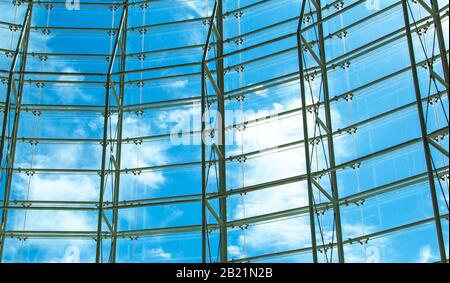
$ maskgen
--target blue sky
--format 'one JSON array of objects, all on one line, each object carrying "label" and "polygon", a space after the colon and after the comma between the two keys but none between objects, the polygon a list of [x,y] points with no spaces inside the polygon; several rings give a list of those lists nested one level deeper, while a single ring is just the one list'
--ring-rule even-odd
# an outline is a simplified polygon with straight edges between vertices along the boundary
[{"label": "blue sky", "polygon": [[[353,90],[410,65],[405,38],[401,38],[350,61],[350,68],[344,69],[339,66],[329,72],[330,96],[335,97],[352,90],[354,99],[333,101],[331,108],[334,129],[340,129],[415,101],[410,72],[404,72],[381,83],[359,90]],[[185,25],[153,26],[166,22],[200,18],[211,14],[213,1],[165,1],[150,3],[145,12],[136,4],[129,9],[127,52],[131,53],[202,44],[206,41],[206,26],[199,20]],[[266,59],[246,64],[242,74],[231,68],[225,77],[225,89],[230,92],[243,86],[254,85],[242,104],[234,98],[228,101],[226,110],[245,110],[244,121],[293,110],[301,106],[298,79],[271,88],[263,81],[298,72],[297,50],[292,50]],[[432,207],[427,183],[423,182],[368,199],[360,207],[352,204],[341,209],[344,240],[432,217]],[[360,126],[352,136],[346,133],[335,137],[336,163],[341,164],[421,136],[416,109],[413,105],[388,116]],[[293,218],[250,225],[247,229],[233,228],[228,233],[230,260],[310,246],[309,217],[305,214]],[[344,247],[346,260],[357,262],[373,261],[396,262],[437,261],[439,256],[434,227],[431,223],[397,233]],[[337,172],[339,192],[344,197],[426,171],[421,143],[363,162],[359,169],[346,168]],[[200,96],[200,75],[183,75],[200,71],[199,65],[126,74],[125,104],[129,105]],[[36,174],[32,177],[17,173],[13,177],[11,200],[98,201],[99,178],[95,172],[91,174]],[[119,239],[117,255],[118,262],[197,262],[201,260],[201,236],[199,232]],[[125,201],[201,193],[201,176],[200,165],[153,171],[144,170],[140,175],[121,174],[120,201]],[[304,147],[297,145],[278,151],[269,151],[248,159],[245,163],[229,162],[227,166],[227,189],[234,189],[279,179],[305,174]],[[99,170],[101,155],[100,143],[40,143],[34,148],[27,142],[18,142],[15,167],[30,168],[78,168]],[[18,137],[78,138],[97,139],[102,138],[103,120],[101,113],[63,112],[44,112],[39,116],[22,111]],[[49,79],[61,81],[38,89],[35,84],[25,84],[23,104],[103,105],[105,90],[102,84],[77,84],[70,81],[106,81],[103,76],[28,75],[29,80]],[[24,241],[7,238],[5,244],[4,261],[48,262],[71,261],[92,262],[95,258],[95,242],[90,239],[28,239]],[[306,182],[302,181],[228,197],[228,220],[235,220],[300,207],[307,205]],[[130,110],[124,116],[124,138],[174,133],[200,129],[199,103],[188,104],[184,106],[146,109],[141,116]],[[201,161],[201,148],[196,135],[196,144],[174,144],[174,140],[166,138],[122,145],[122,168],[135,168]],[[269,123],[255,123],[242,132],[235,129],[227,131],[227,139],[243,138],[243,145],[227,145],[228,156],[272,147],[302,139],[301,115],[298,111]],[[7,230],[96,231],[98,211],[11,210],[8,220]],[[29,52],[111,54],[112,41],[106,30],[87,31],[53,30],[46,36],[39,30],[32,30]],[[201,206],[199,202],[122,210],[119,214],[119,231],[201,224]],[[89,7],[81,2],[81,11],[67,11],[63,5],[55,6],[50,12],[42,5],[34,6],[32,26],[117,28],[120,18],[120,8],[113,13],[106,7]],[[347,37],[341,39],[335,36],[326,43],[327,60],[332,60],[403,27],[401,4],[365,23],[347,29]],[[268,1],[245,11],[239,22],[232,14],[226,17],[224,25],[225,39],[299,16],[301,0]],[[108,67],[107,57],[52,57],[43,62],[36,56],[27,58],[27,70],[75,73],[105,73]],[[129,56],[126,63],[127,71],[197,62],[201,61],[202,47],[148,54],[144,61]],[[233,40],[225,45],[226,53],[295,32],[298,21],[291,22],[245,37],[242,45],[236,45]],[[291,37],[225,59],[225,67],[231,66],[296,46],[296,37]],[[335,32],[377,11],[363,3],[324,24],[325,35]],[[20,23],[23,19],[25,4],[16,11],[9,1],[0,1],[0,21]],[[429,106],[428,132],[445,127],[446,121],[441,106],[436,103]],[[7,26],[1,24],[1,48],[8,49],[17,41],[18,32],[10,32]],[[332,209],[321,216],[326,244],[332,240]],[[311,262],[311,253],[266,259],[266,261]],[[224,1],[225,13],[257,1]],[[423,97],[428,94],[428,70],[419,68]],[[314,154],[314,170],[324,169],[325,161],[320,148]],[[432,53],[433,30],[431,26],[422,39],[426,44],[428,55]],[[436,167],[448,166],[448,158],[434,150]],[[211,232],[212,257],[217,257],[218,232]],[[426,11],[411,3],[416,21],[426,16]],[[320,91],[320,77],[310,83],[316,101]],[[415,35],[416,61],[424,60],[419,40]],[[0,69],[9,70],[9,60],[1,53]],[[444,214],[449,212],[440,193],[440,210]],[[307,67],[315,66],[312,56],[305,52]],[[108,257],[109,240],[104,240],[104,262]],[[443,222],[448,253],[448,219]],[[314,30],[304,33],[306,39],[315,40]],[[381,1],[380,8],[389,6],[399,1]],[[215,177],[212,172],[209,189],[215,191]],[[443,94],[442,98],[448,118],[448,97]],[[308,120],[312,136],[314,119],[310,114]],[[111,201],[110,184],[106,190],[105,199]],[[440,61],[436,61],[434,70],[441,75]],[[316,192],[316,202],[325,201],[324,196]],[[117,116],[110,117],[114,134]],[[448,149],[448,134],[440,144]],[[448,179],[443,184],[448,203]],[[139,32],[140,27],[148,25],[144,37]],[[322,184],[329,191],[329,185],[323,177]],[[138,87],[136,81],[145,80],[143,87]],[[324,15],[337,12],[333,6]],[[237,115],[234,122],[241,122],[242,117]],[[443,27],[448,31],[448,17]],[[169,79],[155,78],[180,75]],[[345,1],[347,6],[357,1]],[[3,101],[6,89],[0,94]],[[335,249],[333,260],[338,260]],[[324,262],[324,253],[318,256]]]}]

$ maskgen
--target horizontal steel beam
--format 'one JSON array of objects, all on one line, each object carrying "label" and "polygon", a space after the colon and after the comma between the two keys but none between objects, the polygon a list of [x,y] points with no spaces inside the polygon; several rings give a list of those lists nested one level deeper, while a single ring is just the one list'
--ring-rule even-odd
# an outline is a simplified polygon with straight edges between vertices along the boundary
[{"label": "horizontal steel beam", "polygon": [[[69,201],[17,200],[13,200],[7,209],[30,210],[92,210],[97,210],[100,203],[92,201]],[[426,182],[427,178],[426,173],[423,173],[412,176],[383,185],[371,189],[367,188],[362,190],[362,192],[342,197],[339,200],[340,205],[349,205],[356,202],[377,196],[399,189],[416,184]],[[119,201],[117,207],[109,202],[104,202],[104,209],[108,210],[116,208],[121,209],[126,209],[144,207],[170,205],[197,202],[201,202],[201,194],[190,194],[192,195],[171,196],[146,199],[125,200]],[[448,167],[442,167],[437,169],[437,177],[442,177],[449,174]],[[218,198],[218,193],[208,193],[207,198],[211,200]],[[318,206],[318,211],[324,210],[326,203]],[[232,190],[226,193],[230,196],[237,195]],[[301,207],[299,211],[306,210],[306,207]],[[5,207],[0,205],[0,209],[6,209]],[[0,200],[1,205],[4,200]]]}]

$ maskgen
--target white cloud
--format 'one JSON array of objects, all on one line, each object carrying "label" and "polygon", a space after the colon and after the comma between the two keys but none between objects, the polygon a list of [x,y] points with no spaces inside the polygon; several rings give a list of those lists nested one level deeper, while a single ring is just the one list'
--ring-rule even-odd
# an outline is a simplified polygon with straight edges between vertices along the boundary
[{"label": "white cloud", "polygon": [[[26,217],[25,230],[46,231],[92,231],[96,230],[97,212],[68,211],[64,210],[56,211],[30,210],[26,212]],[[10,220],[14,225],[15,230],[22,230],[25,213],[16,214],[17,216]]]},{"label": "white cloud", "polygon": [[[34,175],[31,180],[31,186],[29,200],[46,200],[85,201],[98,201],[98,196],[99,182],[98,184],[99,177],[95,175],[91,177],[85,176],[81,177],[66,175],[60,176],[62,175],[51,176],[45,177],[41,175]],[[23,186],[23,194],[25,194],[25,189]],[[22,183],[25,185],[26,180]]]},{"label": "white cloud", "polygon": [[67,83],[72,81],[81,81],[85,80],[85,76],[73,75],[68,74],[73,73],[81,73],[73,67],[67,66],[66,63],[61,63],[53,61],[49,61],[50,64],[46,64],[46,69],[51,69],[59,72],[68,73],[57,77],[57,80],[63,82],[61,81],[68,82],[66,83],[60,83],[54,92],[59,100],[60,101],[65,104],[69,104],[75,101],[79,102],[80,101],[92,101],[93,97],[81,89],[79,84],[74,83]]},{"label": "white cloud", "polygon": [[[190,16],[191,18],[196,17],[205,17],[208,15],[208,9],[207,11],[208,5],[208,1],[203,1],[191,0],[185,1],[187,0],[179,0],[179,2],[185,4],[194,12],[193,15]],[[212,12],[210,11],[209,11],[210,14]]]},{"label": "white cloud", "polygon": [[153,248],[144,252],[144,258],[148,260],[168,260],[172,258],[172,257],[171,253],[166,252],[163,248],[159,247],[157,248]]},{"label": "white cloud", "polygon": [[169,84],[170,87],[173,88],[185,88],[188,83],[188,80],[179,80],[175,81]]},{"label": "white cloud", "polygon": [[[305,216],[249,226],[245,233],[241,233],[237,243],[230,242],[229,250],[232,257],[236,258],[271,252],[295,249],[310,246],[310,233],[309,216]],[[234,212],[233,219],[260,215],[308,205],[306,183],[295,183],[249,193],[245,197],[245,207],[241,203],[229,209]],[[251,185],[306,173],[303,147],[265,155],[245,162],[245,185]],[[263,123],[253,127],[249,127],[245,130],[244,146],[245,152],[257,150],[298,140],[304,135],[300,115],[269,123]],[[272,104],[272,109],[264,109],[246,116],[244,120],[249,120],[270,115],[301,106],[300,98],[281,100]],[[359,224],[354,225],[347,223],[343,223],[343,228],[351,234],[356,236],[360,236],[375,229],[375,227],[363,226]],[[362,262],[366,261],[366,256],[358,253],[356,247],[346,247],[346,254],[352,262]],[[332,109],[333,124],[335,128],[341,127],[341,118],[340,113]],[[286,92],[291,93],[290,98],[299,94],[298,86],[294,85],[286,88]],[[332,240],[332,231],[324,230],[324,242],[329,244]],[[343,147],[336,148],[336,154],[342,156],[347,151],[346,144],[342,143]],[[310,114],[308,120],[309,130],[312,137],[314,121]],[[235,172],[229,174],[239,179],[241,174],[237,168]],[[240,148],[229,153],[233,155],[240,154]],[[324,158],[319,155],[319,163],[324,164]],[[324,113],[322,109],[319,116],[324,117]],[[314,84],[312,88],[319,88],[318,84]],[[323,243],[318,238],[318,244]],[[309,98],[307,104],[312,103]]]},{"label": "white cloud", "polygon": [[[291,219],[249,226],[246,232],[239,237],[239,242],[231,246],[230,255],[236,257],[246,256],[243,250],[248,250],[251,254],[286,250],[306,246],[310,239],[309,224],[305,217]],[[236,219],[285,210],[291,208],[305,206],[307,202],[307,191],[303,185],[296,183],[250,193],[245,196],[245,205],[239,204],[230,210],[235,212],[233,218]],[[302,151],[297,149],[267,155],[253,160],[245,164],[245,185],[254,184],[300,174],[304,167],[302,163]],[[244,133],[244,148],[246,152],[280,144],[286,143],[286,140],[299,140],[298,127],[291,124],[299,122],[292,119],[283,121],[283,124],[275,122],[267,123],[247,128]],[[244,118],[247,120],[262,117],[282,111],[285,105],[299,102],[295,100],[286,102],[274,103],[271,109],[261,110],[256,113],[251,113]],[[231,155],[240,154],[240,149],[236,149]],[[235,173],[240,177],[240,172]],[[246,249],[242,247],[246,244]]]},{"label": "white cloud", "polygon": [[418,262],[423,263],[427,263],[433,260],[436,257],[432,254],[431,247],[428,245],[426,245],[421,248],[419,252],[419,257]]},{"label": "white cloud", "polygon": [[[87,201],[98,201],[99,177],[95,174],[91,176],[62,174],[37,174],[31,177],[24,174],[17,174],[17,178],[13,185],[17,198],[26,199],[29,187],[29,200]],[[18,210],[10,214],[9,225],[15,230],[64,231],[95,231],[97,227],[97,212],[74,211],[64,210],[59,211],[47,210]],[[99,152],[100,147],[97,143],[91,146],[72,144],[56,144],[51,147],[37,145],[38,150],[34,157],[32,168],[97,168],[99,164]],[[37,253],[39,261],[50,262],[77,262],[85,260],[92,254],[94,242],[90,240],[39,240],[31,239],[26,241],[25,245],[34,250],[39,249]],[[87,94],[75,83],[67,83],[56,88],[48,90],[47,85],[43,90],[55,96],[50,99],[46,97],[47,101],[69,103],[76,101],[91,101],[92,97]],[[125,166],[135,166],[139,157],[140,166],[147,166],[159,164],[166,161],[165,150],[164,146],[153,146],[143,145],[139,155],[125,157],[122,161]],[[55,61],[50,58],[44,63],[31,59],[27,66],[34,70],[42,70],[44,65],[46,71],[78,73],[77,66],[70,66],[68,62]],[[53,35],[45,36],[30,36],[29,50],[35,52],[54,52],[47,44]],[[161,172],[150,172],[137,177],[138,182],[152,188],[156,188],[164,182],[165,178]],[[139,130],[143,135],[150,134],[150,128],[144,125],[138,125],[137,120],[130,118],[124,120],[124,135],[136,136]],[[74,128],[63,130],[72,131],[77,135],[99,130],[103,128],[103,117],[96,121],[91,121],[88,125],[84,125],[80,122]],[[0,6],[1,20],[12,21],[12,16],[15,8],[10,4],[1,2]],[[55,78],[60,81],[66,81],[85,80],[83,76],[62,75]],[[10,48],[9,44],[4,46],[10,38],[11,32],[0,29],[0,38],[7,38],[7,41],[2,41],[1,47]],[[153,249],[151,254],[163,258],[171,258],[170,254],[160,249]],[[53,126],[59,122],[55,119],[52,123],[48,122],[42,130],[47,133],[54,133]],[[16,241],[8,247],[9,252],[15,254],[22,251],[18,248],[20,242]],[[31,167],[28,158],[22,157],[17,165],[24,168]],[[16,24],[23,21],[24,10],[26,5],[21,5],[20,11],[17,16]],[[184,87],[187,82],[181,81],[173,85],[177,88]],[[15,32],[12,46],[15,46],[19,32]],[[67,132],[57,132],[57,136],[67,136]],[[30,94],[36,99],[40,92],[32,92]],[[175,212],[173,217],[178,216]]]},{"label": "white cloud", "polygon": [[[35,200],[83,201],[98,201],[99,176],[95,174],[91,175],[47,174],[37,174],[31,177],[24,174],[18,174],[19,178],[15,185],[15,190],[19,195],[21,199],[26,199],[29,181],[30,187],[28,199]],[[28,210],[26,214],[26,221],[25,230],[50,231],[96,231],[98,212],[62,211]],[[101,147],[97,144],[90,145],[94,149],[88,152],[86,150],[90,146],[75,144],[53,145],[51,148],[43,147],[34,155],[33,168],[77,168],[81,167],[92,168],[97,168]],[[29,245],[39,249],[40,261],[59,262],[69,262],[85,260],[87,255],[92,254],[92,244],[90,240],[78,241],[71,240],[55,242],[59,249],[49,247],[52,241],[32,241]],[[122,161],[125,166],[136,166],[137,158],[140,158],[140,166],[157,164],[166,160],[163,147],[158,147],[143,145],[139,155],[125,155]],[[164,182],[165,178],[161,172],[149,172],[137,176],[137,182],[154,189]],[[143,136],[151,129],[146,126],[138,127],[136,118],[125,119],[125,130],[132,136],[136,136],[136,131],[140,130]],[[14,224],[14,230],[23,230],[25,214],[11,214],[10,223]],[[92,130],[99,130],[102,126],[102,118],[88,126]],[[24,168],[30,167],[29,161],[17,165]],[[122,188],[126,188],[132,184],[122,184]],[[162,257],[167,257],[167,253],[161,253]],[[69,249],[64,253],[60,252],[66,248]],[[67,248],[68,242],[71,248]],[[42,145],[38,144],[37,149]]]},{"label": "white cloud", "polygon": [[242,248],[239,246],[233,245],[229,245],[228,248],[228,252],[232,259],[233,258],[240,258],[244,256],[243,253]]},{"label": "white cloud", "polygon": [[66,263],[79,263],[80,261],[80,250],[78,246],[69,246],[65,251],[64,256],[61,262]]},{"label": "white cloud", "polygon": [[[143,142],[138,145],[131,143],[122,145],[121,168],[126,169],[145,167],[167,164],[169,160],[169,156],[167,152],[171,146],[167,143],[151,142]],[[149,136],[155,133],[155,131],[152,127],[152,125],[158,125],[158,123],[148,123],[146,118],[140,119],[136,116],[126,116],[123,121],[123,138],[132,138],[136,137]],[[165,180],[163,172],[159,171],[144,171],[134,177],[138,184],[143,185],[148,188],[155,189],[164,184]],[[91,131],[98,131],[103,129],[103,117],[100,117],[96,120],[90,121],[88,126]],[[117,119],[111,119],[111,126],[114,130],[117,126]],[[130,184],[122,184],[122,186],[127,186]]]},{"label": "white cloud", "polygon": [[23,243],[24,244],[23,249],[39,249],[39,252],[31,258],[27,259],[23,257],[14,261],[22,261],[27,262],[30,260],[34,262],[64,263],[69,263],[92,262],[95,256],[92,251],[95,250],[95,242],[92,240],[49,240],[44,239],[40,240],[28,240]]}]

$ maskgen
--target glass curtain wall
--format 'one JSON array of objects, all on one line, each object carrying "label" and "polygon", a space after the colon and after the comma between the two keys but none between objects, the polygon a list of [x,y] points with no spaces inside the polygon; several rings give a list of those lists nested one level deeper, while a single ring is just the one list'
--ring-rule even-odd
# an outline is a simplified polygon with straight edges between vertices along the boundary
[{"label": "glass curtain wall", "polygon": [[448,262],[449,252],[448,23],[449,1],[281,0],[198,0],[50,1],[0,0],[0,123],[1,129],[0,262]]}]

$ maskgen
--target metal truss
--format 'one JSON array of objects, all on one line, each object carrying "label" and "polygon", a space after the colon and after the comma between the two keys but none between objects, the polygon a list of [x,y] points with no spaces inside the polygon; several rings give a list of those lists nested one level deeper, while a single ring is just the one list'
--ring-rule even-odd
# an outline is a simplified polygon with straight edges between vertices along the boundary
[{"label": "metal truss", "polygon": [[[65,5],[65,1],[20,1],[28,6],[21,25],[0,21],[0,25],[21,32],[15,50],[2,48],[0,52],[12,58],[10,69],[0,70],[0,78],[6,86],[5,98],[0,104],[3,115],[0,154],[3,198],[0,202],[2,216],[0,227],[0,263],[4,258],[5,238],[28,239],[83,239],[96,241],[95,262],[117,262],[118,239],[189,233],[201,233],[201,262],[251,262],[298,254],[311,254],[312,262],[319,262],[319,253],[325,254],[327,262],[332,262],[334,250],[340,263],[345,262],[345,248],[356,243],[365,244],[370,240],[428,225],[435,226],[441,262],[448,261],[442,222],[449,222],[449,215],[439,210],[439,188],[441,180],[448,180],[448,165],[436,168],[433,157],[436,152],[448,159],[449,153],[441,141],[448,138],[448,125],[430,131],[427,126],[427,111],[423,110],[433,101],[448,100],[449,73],[448,68],[448,49],[445,45],[442,22],[448,19],[448,4],[439,8],[437,1],[416,1],[400,0],[328,34],[324,30],[324,26],[349,11],[366,4],[366,0],[346,1],[333,1],[325,5],[319,0],[306,0],[302,2],[298,16],[226,38],[224,31],[225,19],[237,13],[246,13],[266,5],[272,1],[264,0],[225,12],[223,0],[216,0],[211,14],[204,17],[171,22],[130,26],[128,22],[129,8],[165,0],[127,1],[113,4],[121,14],[119,25],[110,28],[41,26],[32,25],[33,5]],[[132,112],[182,107],[201,102],[201,129],[180,133],[192,137],[201,137],[201,158],[184,162],[124,168],[122,161],[122,145],[139,142],[143,143],[171,139],[170,132],[148,136],[123,137],[124,115]],[[302,129],[302,138],[288,143],[231,156],[225,150],[225,134],[242,127],[249,127],[274,120],[270,116],[227,125],[225,121],[226,104],[239,97],[254,95],[255,91],[276,89],[295,84],[299,86],[300,107],[278,113],[278,118],[297,117]],[[433,217],[362,235],[355,238],[345,238],[342,231],[341,208],[349,206],[360,206],[366,201],[393,192],[398,192],[417,184],[429,188],[433,210]],[[308,216],[310,228],[310,246],[272,253],[230,259],[227,250],[229,233],[243,226],[255,225]],[[98,201],[10,200],[12,178],[17,174],[66,174],[99,175],[100,185]],[[336,161],[334,143],[337,138],[352,135],[357,131],[406,112],[418,113],[420,136],[341,163]],[[350,171],[417,146],[422,146],[426,163],[426,171],[356,193],[342,196],[337,176],[342,172]],[[414,85],[415,100],[339,129],[332,123],[332,108],[343,101],[350,101],[365,91],[399,77],[409,77]],[[193,167],[201,171],[201,192],[195,194],[127,200],[120,200],[121,176],[138,172],[150,172]],[[375,54],[387,46],[407,41],[410,65],[334,97],[330,95],[329,76],[366,55]],[[306,173],[261,183],[227,189],[227,165],[237,161],[260,157],[283,150],[303,147]],[[101,148],[101,168],[25,168],[15,164],[16,143],[45,144],[98,144]],[[18,137],[20,115],[23,111],[45,113],[81,113],[103,115],[103,130],[101,138],[67,138],[28,136]],[[307,183],[308,205],[234,220],[227,218],[227,199],[237,195],[266,190],[282,185],[300,183]],[[83,54],[67,53],[29,52],[28,47],[30,32],[47,30],[66,32],[112,33],[115,37],[111,54],[87,53]],[[15,210],[91,211],[97,214],[97,229],[93,231],[44,231],[8,229],[8,213]],[[125,209],[164,206],[185,203],[201,203],[201,224],[132,230],[119,229],[119,212]],[[206,42],[202,44],[136,52],[127,51],[127,38],[141,30],[182,26],[194,23],[205,26]],[[81,86],[105,87],[105,102],[99,105],[23,104],[22,99],[25,85],[45,84],[58,86],[66,83]],[[403,14],[404,26],[333,58],[327,54],[326,43],[345,36],[348,30],[367,24],[370,20],[399,9]],[[200,78],[202,92],[194,97],[138,103],[126,103],[126,85],[150,84],[166,80]],[[243,66],[257,66],[270,59],[291,54],[298,56],[298,71],[229,90],[226,86],[227,73]],[[27,68],[27,59],[41,58],[68,58],[98,60],[108,59],[108,68],[103,72],[66,72],[38,71]],[[203,54],[202,61],[154,67],[131,69],[126,62],[153,55],[172,54],[186,51]],[[297,30],[228,52],[225,47],[239,40],[260,36],[285,24],[296,24]],[[420,38],[420,31],[434,26],[439,53],[420,57],[415,46]],[[227,65],[233,57],[274,44],[280,44],[286,40],[296,40],[294,45],[251,59]],[[326,242],[320,235],[325,225],[319,216],[327,212],[332,215],[332,242]],[[420,88],[420,73],[424,67],[431,81],[438,86],[426,96]],[[326,161],[326,167],[314,169],[312,163],[318,148]],[[428,14],[417,20],[413,16],[409,5],[420,5]],[[218,231],[217,254],[211,252],[211,236]],[[109,2],[87,2],[82,5],[111,7]],[[311,87],[311,77],[320,80],[319,89]],[[160,73],[167,70],[183,70],[173,76]],[[81,80],[59,80],[59,76],[70,76]],[[106,186],[113,188],[111,196],[105,197]],[[317,194],[325,195],[325,200],[317,201]],[[144,74],[140,79],[132,78],[132,74]],[[210,122],[211,115],[215,116],[214,126]],[[116,124],[115,132],[111,131],[111,124]],[[442,69],[435,69],[438,64]]]},{"label": "metal truss", "polygon": [[[219,254],[220,262],[227,262],[227,213],[226,200],[227,194],[226,183],[225,120],[225,104],[224,95],[225,89],[223,55],[223,5],[222,0],[217,0],[214,4],[213,12],[209,21],[209,25],[207,38],[203,53],[202,62],[202,76],[201,80],[202,92],[201,107],[202,123],[201,127],[202,139],[202,262],[207,262],[208,257],[212,260],[211,250],[208,254],[206,249],[209,235],[211,231],[207,222],[207,211],[214,217],[218,224],[219,228]],[[217,186],[217,193],[219,205],[219,213],[217,213],[207,197],[208,185],[208,180],[210,176],[210,169],[213,164],[207,158],[207,143],[209,138],[213,139],[215,135],[215,130],[217,128],[217,141],[213,141],[211,146],[212,156],[218,156],[214,163],[218,163],[218,171],[216,174],[218,179]],[[208,91],[211,87],[216,98],[217,110],[215,114],[217,121],[217,126],[211,125],[207,129],[205,120],[211,116],[209,109],[212,103],[207,99]],[[215,66],[217,77],[214,79],[207,60],[211,48],[215,48],[215,53],[217,60],[215,60]],[[214,46],[211,38],[215,38]]]},{"label": "metal truss", "polygon": [[[301,93],[302,105],[306,105],[306,95],[305,85],[307,78],[304,69],[306,63],[303,59],[303,53],[304,47],[312,55],[320,69],[321,81],[321,86],[320,90],[323,91],[323,100],[325,116],[325,123],[319,116],[318,108],[313,108],[315,123],[314,128],[318,127],[318,133],[322,136],[322,128],[326,134],[318,140],[324,145],[323,139],[325,138],[328,152],[324,154],[326,165],[333,169],[336,166],[334,148],[331,114],[330,101],[328,82],[328,74],[325,51],[322,12],[322,7],[320,1],[317,1],[303,1],[297,33],[298,51],[300,74]],[[311,172],[312,160],[311,162],[309,144],[305,142],[305,160],[307,165],[308,185],[308,197],[310,209],[310,224],[311,230],[312,246],[316,247],[315,213],[314,210],[315,205],[314,196],[313,185],[323,193],[330,200],[333,205],[333,235],[336,228],[336,237],[339,262],[344,263],[344,256],[340,215],[340,208],[338,202],[339,198],[336,173],[334,170],[329,172],[331,196],[319,183],[317,179],[313,179]],[[316,11],[318,39],[317,37],[319,55],[314,51],[303,35],[302,25],[305,15],[305,10],[307,3],[311,6],[311,2],[314,4]],[[303,122],[303,130],[306,141],[308,139],[308,130],[307,112],[304,108],[302,112]],[[317,263],[317,248],[313,249],[313,261]],[[312,87],[310,84],[311,97],[313,102],[315,100]],[[317,96],[319,101],[322,94],[319,92]],[[312,144],[313,148],[317,145],[314,141]],[[316,141],[316,136],[312,138]]]},{"label": "metal truss", "polygon": [[[120,74],[119,88],[118,92],[112,76],[114,65],[120,52],[119,62],[121,71],[125,68],[125,62],[126,44],[126,28],[128,16],[128,11],[127,0],[124,0],[122,12],[116,37],[109,63],[107,75],[104,116],[104,121],[102,147],[102,155],[100,177],[100,193],[98,205],[98,223],[96,243],[96,263],[102,262],[103,257],[102,252],[103,235],[104,223],[112,235],[116,234],[118,222],[118,210],[114,208],[113,213],[112,225],[104,211],[104,195],[106,188],[106,178],[109,173],[113,174],[111,181],[114,187],[113,204],[117,204],[119,197],[121,143],[122,137],[123,113],[121,110],[124,99],[124,76]],[[110,107],[111,105],[111,96],[115,97],[115,105],[118,110],[117,133],[113,144],[111,140],[113,133],[109,130],[111,115]],[[113,237],[109,259],[110,261],[115,262],[115,255],[117,243],[117,237]],[[109,160],[110,167],[112,172],[107,172],[107,158]],[[116,146],[116,152],[114,157],[113,150],[114,143]],[[109,158],[107,152],[108,146],[110,149]]]},{"label": "metal truss", "polygon": [[[333,71],[333,66],[339,66],[347,61],[358,57],[377,48],[380,48],[391,42],[398,40],[404,37],[404,33],[405,27],[378,39],[365,46],[351,51],[337,58],[327,62],[330,68],[329,72]],[[186,99],[178,99],[174,101],[161,101],[149,103],[124,105],[124,111],[129,112],[135,111],[137,108],[142,109],[149,109],[187,105],[193,102],[200,101],[200,96]],[[65,106],[51,105],[40,106],[26,105],[27,109],[32,110],[37,109],[45,111],[61,111],[102,112],[104,106],[76,106],[76,105],[69,107]],[[39,82],[60,84],[58,83],[86,84],[103,85],[105,81],[67,81],[59,80],[57,81],[28,79],[27,83],[34,84]],[[297,50],[295,46],[270,55],[243,62],[246,65],[258,62],[269,57]],[[276,38],[253,46],[248,47],[243,51],[246,51],[295,36],[295,32],[286,36]],[[334,37],[348,29],[363,23],[364,21],[372,18],[373,15],[365,19],[352,24],[329,35],[324,39],[330,39]],[[50,73],[49,71],[48,75],[70,75],[79,76],[102,75],[104,74],[73,73]],[[418,28],[424,27],[428,26],[432,17],[430,16],[417,22]],[[387,12],[398,6],[402,2],[398,2],[375,13],[377,15]],[[330,20],[352,7],[349,7],[339,10],[325,19]],[[184,65],[176,65],[147,69],[143,71],[149,71],[170,68],[181,67]],[[166,76],[142,80],[143,82],[174,78],[173,76]],[[225,93],[226,99],[230,99],[241,94],[230,94],[240,90],[233,90]],[[201,72],[178,75],[177,78],[198,76]],[[444,12],[449,9],[447,5],[439,10],[442,15],[442,19],[449,16]],[[292,76],[291,80],[299,79],[296,72],[288,76]],[[307,31],[316,26],[316,24],[311,24],[303,30]],[[132,84],[140,82],[141,80],[128,80],[127,83]],[[318,70],[316,66],[304,71],[312,72]],[[249,89],[254,86],[250,85],[241,90],[242,94],[245,94],[245,89]],[[224,58],[236,54],[236,52],[231,52],[223,56]],[[226,67],[229,69],[237,67],[239,65],[233,65]],[[123,72],[116,72],[113,75],[118,75]],[[412,27],[413,32],[417,29],[416,27]],[[112,112],[116,108],[112,105]],[[210,97],[213,102],[215,97]],[[265,84],[271,82],[262,82]],[[34,72],[26,72],[29,74]],[[286,82],[278,82],[280,84]]]},{"label": "metal truss", "polygon": [[[425,157],[429,184],[435,222],[440,254],[441,262],[446,262],[447,260],[445,243],[440,216],[437,191],[436,190],[434,170],[432,162],[433,162],[433,158],[431,154],[430,143],[428,136],[426,121],[426,116],[424,113],[421,96],[420,84],[416,64],[415,54],[409,17],[408,7],[409,3],[408,0],[402,0],[402,8],[406,29],[406,34],[409,54],[412,70],[411,68],[414,85],[414,90],[416,98],[417,110],[419,117],[420,126]],[[446,88],[448,94],[448,86],[449,82],[448,77],[448,65],[445,53],[445,48],[441,49],[445,44],[443,40],[442,28],[436,28],[436,33],[440,34],[438,37],[440,52],[445,58],[442,63],[443,65],[443,70],[446,77]],[[434,20],[439,19],[439,15],[435,13],[437,10],[437,1],[431,1],[431,5],[435,8],[431,11]],[[434,24],[436,27],[441,25],[440,21]]]},{"label": "metal truss", "polygon": [[[5,185],[2,189],[4,190],[3,205],[7,208],[9,204],[14,163],[19,122],[21,112],[24,80],[24,74],[27,56],[26,55],[30,31],[30,27],[32,15],[33,1],[29,0],[20,36],[14,54],[9,74],[7,90],[3,112],[3,119],[1,140],[0,149],[0,162],[2,170],[1,175],[4,180]],[[8,217],[8,209],[3,209],[0,227],[0,262],[2,261],[4,248],[6,226]],[[20,71],[18,85],[16,87],[15,74],[15,69],[20,54]],[[13,127],[11,132],[7,131],[11,122],[10,111],[14,112],[13,121]],[[11,103],[13,97],[14,109],[11,109]],[[11,138],[6,140],[6,135]]]}]

